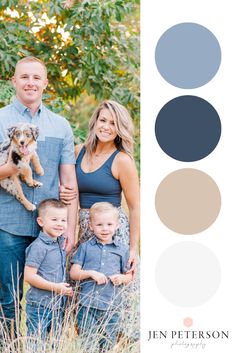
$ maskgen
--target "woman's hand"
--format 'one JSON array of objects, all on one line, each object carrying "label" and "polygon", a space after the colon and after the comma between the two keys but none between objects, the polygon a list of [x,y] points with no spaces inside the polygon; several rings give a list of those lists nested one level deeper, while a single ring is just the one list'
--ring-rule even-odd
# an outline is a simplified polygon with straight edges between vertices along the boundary
[{"label": "woman's hand", "polygon": [[137,251],[135,250],[130,250],[129,261],[128,259],[128,264],[130,267],[130,268],[126,273],[134,272],[133,273],[133,277],[135,277],[137,269],[137,257],[138,259]]},{"label": "woman's hand", "polygon": [[71,187],[67,185],[60,185],[59,190],[59,196],[61,201],[65,204],[69,205],[71,201],[77,197],[77,193],[76,190]]}]

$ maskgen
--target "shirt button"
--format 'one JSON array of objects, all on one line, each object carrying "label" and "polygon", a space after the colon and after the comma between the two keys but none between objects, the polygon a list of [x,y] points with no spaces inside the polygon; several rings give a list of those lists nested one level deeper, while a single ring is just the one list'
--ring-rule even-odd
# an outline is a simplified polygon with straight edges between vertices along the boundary
[{"label": "shirt button", "polygon": [[104,264],[105,263],[100,264],[103,266]]},{"label": "shirt button", "polygon": [[103,249],[104,252],[107,250]]},{"label": "shirt button", "polygon": [[99,294],[98,290],[97,292],[96,290],[96,294]]}]

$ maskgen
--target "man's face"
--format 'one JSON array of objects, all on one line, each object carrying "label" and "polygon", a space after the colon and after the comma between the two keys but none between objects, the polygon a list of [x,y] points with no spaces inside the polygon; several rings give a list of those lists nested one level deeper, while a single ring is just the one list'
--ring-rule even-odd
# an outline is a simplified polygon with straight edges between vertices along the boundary
[{"label": "man's face", "polygon": [[12,82],[16,90],[16,95],[20,102],[27,106],[32,104],[36,104],[40,105],[42,97],[43,91],[46,87],[48,82],[45,69],[40,63],[36,62],[24,62],[17,65],[15,74],[12,80]]}]

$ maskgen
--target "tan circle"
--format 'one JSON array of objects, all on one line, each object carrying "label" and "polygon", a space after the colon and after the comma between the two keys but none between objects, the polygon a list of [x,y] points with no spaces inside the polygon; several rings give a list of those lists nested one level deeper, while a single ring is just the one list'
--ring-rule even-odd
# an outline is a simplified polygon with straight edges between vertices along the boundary
[{"label": "tan circle", "polygon": [[157,190],[155,198],[155,205],[157,213],[162,222],[169,228],[177,233],[186,234],[193,234],[198,233],[206,229],[214,222],[218,215],[221,207],[221,198],[219,189],[213,179],[204,172],[194,169],[187,168],[178,170],[168,175],[160,184]]}]

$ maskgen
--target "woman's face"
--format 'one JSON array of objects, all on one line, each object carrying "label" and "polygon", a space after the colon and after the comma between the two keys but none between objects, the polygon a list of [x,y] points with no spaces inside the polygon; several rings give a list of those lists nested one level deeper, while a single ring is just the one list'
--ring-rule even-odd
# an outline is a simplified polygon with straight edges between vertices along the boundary
[{"label": "woman's face", "polygon": [[100,111],[96,124],[95,129],[96,135],[99,141],[103,142],[107,142],[114,141],[117,135],[117,133],[114,120],[109,110],[105,108]]}]

